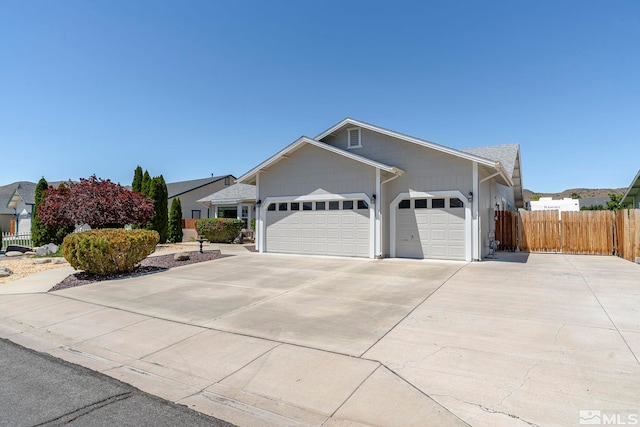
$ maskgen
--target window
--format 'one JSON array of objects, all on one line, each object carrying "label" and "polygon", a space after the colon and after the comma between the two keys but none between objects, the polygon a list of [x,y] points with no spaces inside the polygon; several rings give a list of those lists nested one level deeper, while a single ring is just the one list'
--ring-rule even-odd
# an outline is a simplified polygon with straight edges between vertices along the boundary
[{"label": "window", "polygon": [[249,215],[249,207],[245,205],[244,204],[241,208],[241,221],[242,219],[244,225],[242,226],[246,229],[250,228],[249,227],[249,219],[248,221]]},{"label": "window", "polygon": [[270,211],[275,211],[276,209],[276,205],[275,203],[271,203],[270,205],[269,203],[267,210]]},{"label": "window", "polygon": [[325,203],[326,202],[316,202],[315,204],[316,210],[326,210]]},{"label": "window", "polygon": [[281,211],[287,211],[288,209],[288,204],[286,203],[279,203],[278,206],[278,210]]},{"label": "window", "polygon": [[353,201],[343,201],[343,209],[346,210],[352,210],[353,208]]},{"label": "window", "polygon": [[445,199],[432,199],[432,208],[444,208],[445,206]]},{"label": "window", "polygon": [[357,205],[357,209],[367,209],[369,208],[368,203],[364,200],[358,200]]},{"label": "window", "polygon": [[192,219],[201,219],[201,210],[192,210]]},{"label": "window", "polygon": [[312,202],[303,202],[303,209],[304,211],[308,211],[312,210]]},{"label": "window", "polygon": [[329,210],[339,210],[339,202],[337,201],[330,201],[329,204]]},{"label": "window", "polygon": [[410,199],[405,199],[401,201],[398,206],[399,209],[409,209],[410,207]]},{"label": "window", "polygon": [[362,146],[361,143],[361,132],[360,128],[351,128],[349,129],[348,130],[348,143],[347,148],[357,148]]},{"label": "window", "polygon": [[456,198],[451,198],[450,201],[450,208],[460,208],[464,207],[464,204],[460,199]]},{"label": "window", "polygon": [[298,211],[300,210],[300,206],[299,202],[292,202],[291,205],[291,210],[294,211]]},{"label": "window", "polygon": [[230,185],[230,177],[225,177],[224,181],[224,185],[226,185],[226,186]]},{"label": "window", "polygon": [[415,202],[415,208],[418,209],[426,209],[427,207],[428,199],[415,199],[414,204]]}]

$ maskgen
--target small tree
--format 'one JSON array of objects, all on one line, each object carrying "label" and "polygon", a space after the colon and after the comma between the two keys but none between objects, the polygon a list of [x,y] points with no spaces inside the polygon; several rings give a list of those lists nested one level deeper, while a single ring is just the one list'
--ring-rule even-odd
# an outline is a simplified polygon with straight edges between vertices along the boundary
[{"label": "small tree", "polygon": [[574,192],[574,193],[571,194],[571,198],[575,200],[576,199],[581,199],[581,198],[580,194]]},{"label": "small tree", "polygon": [[165,181],[162,175],[151,179],[149,193],[149,198],[153,199],[155,213],[150,220],[146,228],[148,229],[157,231],[160,237],[160,243],[166,243],[168,236],[168,207],[167,202],[168,196],[168,192]]},{"label": "small tree", "polygon": [[606,209],[609,210],[617,211],[623,208],[622,207],[621,203],[623,198],[623,195],[610,193],[612,194],[609,194],[610,200],[606,202]]},{"label": "small tree", "polygon": [[137,192],[141,192],[142,190],[142,186],[143,174],[141,166],[138,165],[135,170],[134,173],[134,177],[132,183],[132,191]]},{"label": "small tree", "polygon": [[532,198],[533,201],[539,201],[541,196],[539,195],[541,194],[534,194]]},{"label": "small tree", "polygon": [[169,213],[168,240],[173,243],[177,243],[182,242],[183,235],[182,226],[182,211],[181,202],[179,198],[174,198],[172,201],[170,211]]},{"label": "small tree", "polygon": [[79,182],[68,182],[66,187],[61,185],[57,190],[51,187],[46,191],[44,202],[38,209],[38,214],[43,223],[52,227],[87,224],[92,228],[122,227],[127,224],[144,224],[154,214],[153,201],[138,193],[133,192],[108,180],[99,179],[94,175],[87,179],[81,178]]},{"label": "small tree", "polygon": [[141,183],[141,191],[140,191],[144,196],[149,197],[150,197],[150,192],[151,178],[149,173],[145,170]]}]

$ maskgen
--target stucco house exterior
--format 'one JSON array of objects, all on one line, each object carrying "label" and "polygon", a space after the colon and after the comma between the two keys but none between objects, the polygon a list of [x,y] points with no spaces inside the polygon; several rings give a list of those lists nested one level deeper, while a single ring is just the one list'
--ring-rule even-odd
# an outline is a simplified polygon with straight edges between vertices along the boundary
[{"label": "stucco house exterior", "polygon": [[211,177],[193,180],[167,183],[168,199],[168,203],[169,209],[174,198],[179,198],[182,206],[182,219],[192,219],[211,218],[214,213],[198,202],[198,200],[229,186],[235,183],[235,177],[231,175],[212,176]]},{"label": "stucco house exterior", "polygon": [[207,208],[209,212],[213,212],[213,218],[234,218],[244,220],[244,229],[248,231],[253,231],[250,226],[251,220],[255,217],[256,207],[256,189],[255,185],[243,184],[234,184],[197,201],[202,204]]},{"label": "stucco house exterior", "polygon": [[447,147],[350,118],[346,118],[314,138],[303,136],[240,177],[237,182],[256,186],[257,251],[378,258],[397,257],[466,260],[479,260],[489,252],[489,237],[494,228],[494,210],[512,210],[523,207],[522,181],[519,146],[515,144],[460,150]]},{"label": "stucco house exterior", "polygon": [[636,209],[640,209],[640,170],[638,172],[628,188],[626,192],[623,196],[621,204],[628,207]]}]

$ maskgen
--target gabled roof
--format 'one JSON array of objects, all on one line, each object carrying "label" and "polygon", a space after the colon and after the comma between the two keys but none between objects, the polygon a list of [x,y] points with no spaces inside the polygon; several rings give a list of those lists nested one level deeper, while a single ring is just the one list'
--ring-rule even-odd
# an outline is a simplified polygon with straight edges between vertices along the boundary
[{"label": "gabled roof", "polygon": [[237,179],[237,183],[253,183],[258,172],[266,169],[284,158],[288,158],[290,154],[305,145],[311,145],[373,167],[378,168],[383,171],[389,172],[398,175],[404,174],[404,170],[391,166],[354,154],[351,152],[334,147],[319,141],[305,136],[302,136],[291,144],[254,168]]},{"label": "gabled roof", "polygon": [[29,182],[20,182],[15,188],[8,201],[6,207],[10,209],[15,209],[21,200],[26,204],[35,205],[35,190],[36,184]]},{"label": "gabled roof", "polygon": [[520,159],[520,148],[519,144],[505,144],[499,145],[466,149],[460,150],[481,157],[493,160],[502,164],[512,180],[515,194],[515,202],[517,207],[524,207],[524,203],[521,166]]},{"label": "gabled roof", "polygon": [[428,148],[471,161],[496,169],[503,177],[509,185],[514,185],[511,174],[505,169],[503,164],[498,160],[487,158],[468,152],[451,148],[425,140],[394,131],[350,118],[345,119],[318,135],[315,139],[320,140],[347,126],[353,126],[362,128],[422,146]]},{"label": "gabled roof", "polygon": [[639,170],[623,197],[621,203],[624,204],[631,203],[631,198],[636,198],[636,203],[640,192],[640,170]]},{"label": "gabled roof", "polygon": [[209,205],[229,203],[238,203],[244,201],[256,201],[256,186],[254,185],[238,183],[230,186],[197,201],[199,203],[203,203]]},{"label": "gabled roof", "polygon": [[177,182],[171,183],[167,183],[168,198],[173,198],[202,187],[225,178],[228,177],[235,179],[234,175],[226,174],[228,175],[213,176],[206,178],[184,181]]}]

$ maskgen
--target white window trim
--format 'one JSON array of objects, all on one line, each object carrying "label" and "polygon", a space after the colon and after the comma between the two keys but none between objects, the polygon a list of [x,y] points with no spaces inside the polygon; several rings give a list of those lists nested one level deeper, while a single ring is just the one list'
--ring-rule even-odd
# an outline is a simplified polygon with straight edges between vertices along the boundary
[{"label": "white window trim", "polygon": [[[347,128],[347,149],[361,148],[362,146],[362,139],[361,128],[357,127]],[[351,136],[351,131],[353,130],[357,130],[358,132],[358,141],[357,145],[352,145]]]},{"label": "white window trim", "polygon": [[397,242],[396,232],[397,218],[397,207],[402,200],[408,199],[413,200],[426,198],[430,199],[437,198],[447,198],[456,197],[464,202],[465,216],[465,261],[470,262],[472,259],[472,241],[476,240],[471,237],[472,223],[471,207],[468,198],[463,195],[459,190],[453,190],[449,191],[417,192],[411,191],[398,194],[390,204],[390,257],[396,258]]},{"label": "white window trim", "polygon": [[[267,252],[265,247],[266,235],[266,224],[264,223],[267,213],[267,208],[270,203],[299,202],[312,201],[334,201],[353,200],[356,204],[358,200],[365,200],[369,207],[370,234],[369,251],[369,258],[375,258],[375,216],[374,205],[368,195],[364,193],[350,193],[346,194],[324,194],[296,196],[283,196],[267,197],[262,203],[259,210],[262,226],[259,231],[260,252]],[[354,206],[353,212],[357,212],[356,206]]]}]

